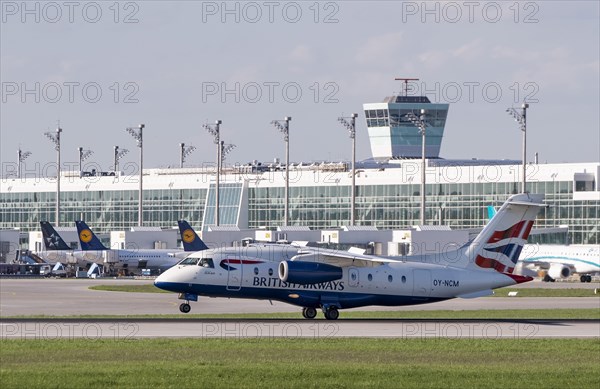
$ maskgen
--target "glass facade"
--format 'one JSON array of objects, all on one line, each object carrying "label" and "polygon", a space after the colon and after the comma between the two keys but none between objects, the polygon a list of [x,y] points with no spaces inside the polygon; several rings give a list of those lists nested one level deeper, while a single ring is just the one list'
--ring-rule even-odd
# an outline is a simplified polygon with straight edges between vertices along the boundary
[{"label": "glass facade", "polygon": [[[101,191],[61,192],[61,225],[72,225],[75,220],[85,219],[97,232],[106,232],[112,230],[121,230],[136,226],[138,217],[138,190],[112,191]],[[161,227],[167,227],[176,226],[179,219],[186,219],[193,225],[199,225],[202,219],[206,193],[206,189],[157,189],[153,190],[144,190],[144,226]],[[18,227],[25,231],[32,230],[39,230],[39,222],[43,220],[54,221],[55,213],[55,192],[50,192],[32,193],[0,193],[0,229],[6,229]]]},{"label": "glass facade", "polygon": [[[242,197],[243,183],[220,183],[219,188],[219,226],[237,226],[239,218],[241,201]],[[203,230],[210,226],[214,226],[215,224],[216,184],[210,184],[204,212],[204,217],[202,227]]]}]

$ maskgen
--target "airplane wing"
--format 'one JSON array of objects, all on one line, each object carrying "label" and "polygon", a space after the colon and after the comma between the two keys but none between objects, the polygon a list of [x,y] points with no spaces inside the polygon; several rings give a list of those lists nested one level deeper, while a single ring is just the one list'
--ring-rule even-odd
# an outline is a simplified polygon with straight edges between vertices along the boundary
[{"label": "airplane wing", "polygon": [[316,249],[312,250],[308,248],[304,248],[298,252],[298,254],[291,258],[291,261],[319,262],[341,267],[348,267],[352,266],[357,267],[373,267],[381,265],[385,263],[396,263],[401,261],[369,255],[361,254],[345,251],[322,249]]},{"label": "airplane wing", "polygon": [[549,262],[551,261],[537,260],[529,260],[525,259],[521,261],[524,266],[530,268],[534,267],[541,270],[547,270],[553,265],[560,265],[570,268],[571,272],[575,272],[575,268],[572,264],[564,262],[559,261],[555,261]]}]

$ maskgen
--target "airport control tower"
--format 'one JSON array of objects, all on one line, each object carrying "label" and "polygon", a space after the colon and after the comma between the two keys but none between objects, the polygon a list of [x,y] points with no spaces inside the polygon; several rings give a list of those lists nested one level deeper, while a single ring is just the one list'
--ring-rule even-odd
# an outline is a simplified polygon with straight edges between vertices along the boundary
[{"label": "airport control tower", "polygon": [[421,158],[422,138],[419,129],[408,119],[407,114],[411,112],[417,116],[421,116],[421,110],[425,108],[426,138],[426,158],[438,158],[448,112],[449,104],[434,104],[425,96],[408,96],[408,83],[405,83],[406,87],[403,95],[386,97],[382,103],[363,103],[373,159],[386,161],[390,159]]}]

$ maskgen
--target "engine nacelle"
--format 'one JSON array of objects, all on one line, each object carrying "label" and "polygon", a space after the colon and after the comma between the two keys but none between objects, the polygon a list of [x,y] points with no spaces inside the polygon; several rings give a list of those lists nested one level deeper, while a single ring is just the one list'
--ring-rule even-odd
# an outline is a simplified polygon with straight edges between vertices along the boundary
[{"label": "engine nacelle", "polygon": [[561,264],[552,264],[549,269],[547,275],[553,279],[557,279],[566,278],[570,276],[571,275],[571,271],[569,267]]},{"label": "engine nacelle", "polygon": [[278,270],[280,279],[285,282],[300,284],[313,284],[338,280],[342,278],[343,274],[342,268],[327,264],[314,262],[296,261],[281,261]]}]

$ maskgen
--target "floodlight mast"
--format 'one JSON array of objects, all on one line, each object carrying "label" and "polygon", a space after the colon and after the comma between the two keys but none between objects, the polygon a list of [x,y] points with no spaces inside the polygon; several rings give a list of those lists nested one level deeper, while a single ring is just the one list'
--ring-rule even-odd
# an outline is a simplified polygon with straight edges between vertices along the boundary
[{"label": "floodlight mast", "polygon": [[221,153],[220,128],[221,123],[222,125],[222,120],[216,120],[214,125],[203,124],[203,128],[205,128],[210,134],[214,136],[214,142],[217,147],[216,169],[215,190],[215,203],[214,220],[215,226],[219,226],[220,221],[219,208],[220,177],[221,165],[221,159],[222,161]]},{"label": "floodlight mast", "polygon": [[56,194],[55,217],[55,225],[60,227],[60,183],[61,169],[60,162],[61,164],[60,151],[60,135],[63,130],[59,127],[55,130],[55,134],[47,132],[43,134],[55,145],[55,149],[57,152],[57,179]]},{"label": "floodlight mast", "polygon": [[143,226],[143,129],[145,128],[145,124],[141,124],[136,128],[130,127],[126,128],[126,131],[131,134],[136,141],[137,141],[137,145],[140,149],[139,172],[139,186],[138,209],[138,226]]},{"label": "floodlight mast", "polygon": [[420,224],[425,226],[426,222],[426,154],[426,110],[421,108],[420,116],[416,116],[414,113],[410,112],[406,114],[406,118],[416,127],[418,128],[422,136],[422,148],[421,179],[421,187]]},{"label": "floodlight mast", "polygon": [[83,147],[78,147],[77,150],[78,150],[79,162],[79,175],[81,179],[83,175],[83,161],[93,154],[93,150],[84,150]]},{"label": "floodlight mast", "polygon": [[529,103],[523,103],[521,107],[521,114],[514,108],[509,108],[505,111],[514,118],[517,123],[519,123],[522,133],[522,193],[526,193],[526,139],[527,129],[526,114],[529,107]]},{"label": "floodlight mast", "polygon": [[283,219],[284,226],[289,226],[289,123],[292,118],[290,117],[285,117],[284,120],[273,120],[271,123],[284,134],[284,140],[286,145],[285,152],[286,163],[285,176],[285,193],[284,216],[284,221]]},{"label": "floodlight mast", "polygon": [[348,122],[345,117],[339,117],[338,120],[342,125],[348,129],[350,138],[352,139],[352,173],[351,204],[351,219],[350,223],[352,227],[355,225],[356,188],[355,182],[356,170],[355,172],[356,158],[356,129],[355,124],[358,113],[353,113],[350,117]]},{"label": "floodlight mast", "polygon": [[181,143],[179,144],[180,150],[180,168],[183,168],[186,157],[190,155],[196,148],[195,146],[185,146],[185,143]]},{"label": "floodlight mast", "polygon": [[17,178],[19,179],[21,178],[22,170],[22,164],[32,153],[29,151],[22,151],[20,147],[19,146],[18,153],[18,165]]},{"label": "floodlight mast", "polygon": [[114,145],[114,162],[113,166],[116,173],[118,170],[119,160],[130,151],[127,149],[120,149],[118,145]]}]

